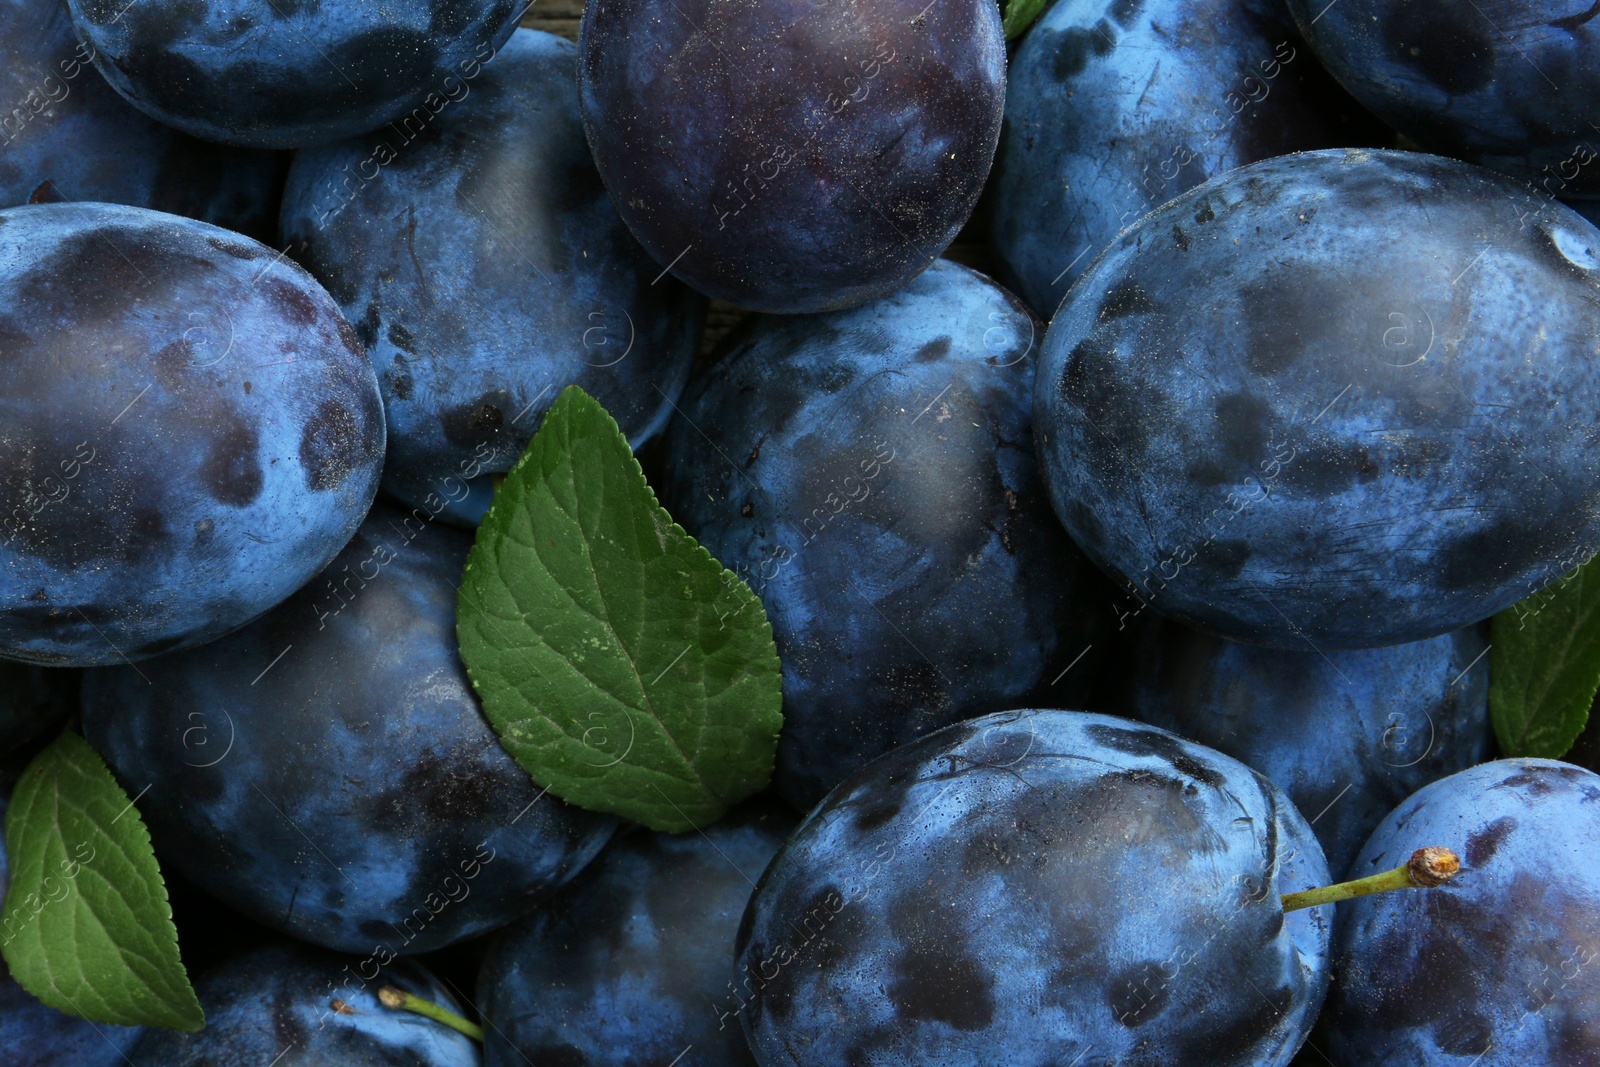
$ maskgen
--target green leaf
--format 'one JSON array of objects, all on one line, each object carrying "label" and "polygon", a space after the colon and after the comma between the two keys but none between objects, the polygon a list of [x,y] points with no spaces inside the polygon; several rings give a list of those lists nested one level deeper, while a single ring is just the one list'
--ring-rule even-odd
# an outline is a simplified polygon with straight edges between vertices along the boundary
[{"label": "green leaf", "polygon": [[468,559],[457,607],[461,656],[503,745],[538,784],[579,807],[618,814],[664,832],[693,829],[718,819],[729,806],[765,787],[771,778],[781,718],[781,673],[769,622],[757,596],[681,529],[658,503],[617,424],[600,404],[577,387],[568,387],[550,408],[529,447],[498,490]]},{"label": "green leaf", "polygon": [[204,1016],[181,961],[167,893],[146,830],[139,815],[100,757],[80,736],[67,730],[29,764],[15,789],[5,820],[5,840],[11,875],[0,915],[0,950],[15,980],[48,1006],[95,1021],[123,1025],[151,1025],[195,1032],[204,1026]]},{"label": "green leaf", "polygon": [[1007,0],[1003,20],[1003,29],[1007,41],[1013,41],[1020,37],[1047,7],[1051,0]]},{"label": "green leaf", "polygon": [[1568,752],[1584,728],[1600,682],[1600,561],[1592,560],[1551,585],[1495,616],[1491,627],[1490,711],[1500,747],[1505,756],[1526,756],[1559,759]]}]

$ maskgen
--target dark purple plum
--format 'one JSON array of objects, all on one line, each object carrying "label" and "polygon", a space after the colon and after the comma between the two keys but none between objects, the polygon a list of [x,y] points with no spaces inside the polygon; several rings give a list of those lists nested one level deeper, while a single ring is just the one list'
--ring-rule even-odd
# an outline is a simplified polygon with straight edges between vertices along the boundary
[{"label": "dark purple plum", "polygon": [[895,294],[858,309],[815,316],[761,318],[733,337],[684,402],[669,434],[664,501],[677,520],[758,593],[771,620],[784,674],[784,715],[775,782],[785,799],[807,810],[844,777],[887,749],[952,722],[1047,695],[1070,701],[1085,696],[1113,619],[1112,594],[1051,516],[1038,477],[1030,424],[1035,320],[1015,298],[977,272],[943,260]]},{"label": "dark purple plum", "polygon": [[205,1029],[196,1033],[151,1028],[133,1050],[126,1067],[480,1067],[482,1058],[473,1040],[440,1023],[381,1005],[377,993],[389,985],[460,1014],[462,1008],[436,977],[414,961],[396,961],[380,969],[358,961],[285,944],[257,950],[219,966],[196,982],[196,992],[208,1019]]},{"label": "dark purple plum", "polygon": [[66,0],[77,30],[108,82],[139,110],[168,125],[210,141],[261,148],[292,148],[332,141],[375,129],[386,123],[422,122],[472,91],[472,82],[514,29],[527,4],[519,0],[384,0],[383,4],[306,0]]},{"label": "dark purple plum", "polygon": [[596,162],[623,218],[656,261],[705,294],[753,310],[790,313],[837,310],[888,295],[931,265],[955,237],[975,206],[996,150],[1005,93],[1005,52],[998,7],[992,0],[873,0],[592,0],[585,7],[580,39],[582,113]]},{"label": "dark purple plum", "polygon": [[1010,67],[1005,130],[996,162],[992,238],[1005,267],[1005,277],[1042,317],[1051,317],[1070,285],[1119,232],[1145,214],[1200,182],[1238,166],[1294,151],[1366,143],[1379,132],[1354,119],[1361,112],[1327,75],[1303,43],[1281,0],[1077,0],[1051,6],[1025,36]]},{"label": "dark purple plum", "polygon": [[1600,550],[1600,425],[1589,414],[1600,409],[1600,232],[1578,215],[1497,174],[1441,157],[1394,151],[1332,150],[1278,157],[1213,178],[1147,216],[1118,237],[1068,294],[1044,341],[1034,400],[1043,471],[1058,515],[1079,544],[1138,601],[1191,625],[1231,639],[1309,651],[1376,647],[1433,637],[1485,619],[1541,587]]},{"label": "dark purple plum", "polygon": [[750,1045],[762,1067],[969,1067],[976,1063],[1020,1067],[1173,1067],[1284,1067],[1302,1043],[1328,989],[1329,908],[1284,913],[1278,894],[1324,884],[1328,874],[1317,840],[1291,802],[1264,777],[1227,756],[1130,720],[1070,711],[1017,711],[950,726],[878,759],[841,785],[804,821],[760,880],[738,935],[738,995]]},{"label": "dark purple plum", "polygon": [[1600,775],[1555,760],[1517,759],[1486,763],[1431,784],[1400,805],[1383,821],[1363,849],[1351,875],[1369,875],[1404,862],[1411,849],[1427,843],[1450,847],[1462,857],[1462,870],[1451,882],[1426,894],[1392,893],[1346,904],[1334,952],[1338,978],[1323,1019],[1326,1047],[1340,1067],[1461,1067],[1466,1064],[1595,1067],[1600,1063],[1600,794]]},{"label": "dark purple plum", "polygon": [[1288,6],[1318,56],[1345,87],[1377,115],[1427,149],[1469,160],[1534,182],[1547,197],[1600,197],[1600,129],[1595,105],[1600,96],[1600,9],[1589,0],[1308,0],[1289,0]]},{"label": "dark purple plum", "polygon": [[491,474],[509,470],[531,439],[543,412],[567,384],[579,384],[607,408],[636,445],[664,426],[696,352],[705,301],[661,274],[630,236],[602,186],[584,141],[578,114],[573,44],[547,34],[520,29],[473,86],[472,95],[417,131],[398,129],[300,153],[291,174],[282,220],[285,245],[332,291],[369,350],[382,382],[390,435],[384,488],[403,500],[452,520],[476,525],[492,496]]},{"label": "dark purple plum", "polygon": [[94,665],[134,660],[218,638],[277,604],[321,570],[352,535],[378,489],[385,437],[379,385],[361,346],[332,300],[309,274],[251,239],[199,222],[134,207],[63,203],[0,210],[0,657],[48,665]]},{"label": "dark purple plum", "polygon": [[206,221],[265,240],[272,240],[287,157],[281,154],[224,148],[191,138],[140,113],[110,88],[92,65],[93,49],[78,40],[63,0],[0,0],[0,209],[35,201],[96,201],[150,208]]},{"label": "dark purple plum", "polygon": [[455,633],[456,588],[472,539],[466,533],[381,502],[338,558],[316,580],[259,621],[212,645],[139,665],[88,672],[84,685],[84,733],[131,793],[149,790],[145,813],[159,859],[257,922],[337,951],[361,953],[376,961],[439,948],[508,923],[552,893],[602,848],[616,820],[569,807],[538,789],[502,748],[478,703],[460,661]]},{"label": "dark purple plum", "polygon": [[1400,802],[1427,783],[1489,759],[1495,747],[1488,712],[1489,662],[1483,630],[1476,626],[1423,641],[1366,650],[1317,652],[1270,649],[1218,639],[1147,613],[1114,668],[1106,669],[1105,710],[1144,721],[1228,754],[1269,777],[1311,821],[1335,877],[1342,877],[1377,824]]},{"label": "dark purple plum", "polygon": [[739,1001],[732,995],[732,953],[736,932],[754,885],[795,825],[792,815],[754,803],[701,832],[673,835],[636,830],[620,836],[604,854],[547,906],[497,937],[484,965],[478,991],[487,1015],[486,1060],[488,1067],[524,1067],[526,1063],[618,1067],[671,1063],[676,1056],[698,1067],[755,1067],[738,1018]]}]

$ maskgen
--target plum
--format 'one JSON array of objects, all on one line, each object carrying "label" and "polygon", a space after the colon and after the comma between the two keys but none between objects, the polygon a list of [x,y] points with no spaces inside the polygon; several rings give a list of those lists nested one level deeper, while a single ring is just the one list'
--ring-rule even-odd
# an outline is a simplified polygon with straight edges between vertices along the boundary
[{"label": "plum", "polygon": [[280,0],[263,5],[249,0],[66,0],[77,30],[106,80],[141,112],[196,137],[227,144],[281,149],[328,142],[368,131],[390,122],[422,122],[471,91],[471,84],[513,31],[527,5],[516,0],[387,0],[383,3],[322,3],[317,0]]},{"label": "plum", "polygon": [[0,0],[0,209],[34,201],[97,201],[151,208],[202,220],[265,240],[272,239],[287,157],[282,154],[220,147],[186,136],[141,114],[111,89],[92,65],[93,49],[79,41],[62,0]]},{"label": "plum", "polygon": [[1488,647],[1480,627],[1471,627],[1424,641],[1368,650],[1287,652],[1217,639],[1150,614],[1143,618],[1117,669],[1106,669],[1105,709],[1152,724],[1224,752],[1268,776],[1310,819],[1334,875],[1343,876],[1373,829],[1394,806],[1425,784],[1491,758],[1494,746],[1488,711]]},{"label": "plum", "polygon": [[1377,134],[1306,48],[1280,0],[1091,0],[1052,5],[1023,39],[1010,68],[1005,129],[995,167],[992,238],[1009,282],[1046,319],[1055,312],[1065,291],[1115,235],[1138,218],[1207,178],[1248,163],[1294,151],[1367,143]]},{"label": "plum", "polygon": [[521,1067],[527,1063],[619,1067],[668,1063],[692,1049],[695,1067],[754,1067],[730,994],[734,937],[755,883],[794,826],[793,816],[757,802],[699,833],[668,835],[637,830],[620,836],[601,858],[544,909],[498,936],[485,961],[478,991],[487,1015],[486,1062],[490,1067]]},{"label": "plum", "polygon": [[602,176],[628,226],[656,261],[705,294],[752,310],[793,313],[838,310],[890,294],[934,262],[971,214],[990,168],[999,134],[1005,89],[1005,53],[998,7],[992,0],[875,0],[871,3],[824,0],[591,0],[585,8],[580,37],[582,118]]},{"label": "plum", "polygon": [[1588,414],[1600,408],[1600,232],[1579,216],[1507,178],[1459,162],[1414,153],[1329,150],[1281,157],[1232,171],[1191,190],[1127,229],[1074,286],[1044,340],[1034,399],[1042,466],[1056,511],[1077,542],[1143,604],[1224,638],[1304,650],[1365,648],[1426,639],[1482,620],[1538,589],[1600,549],[1600,427]]},{"label": "plum", "polygon": [[1455,848],[1464,859],[1462,872],[1449,884],[1423,898],[1402,893],[1362,899],[1347,906],[1334,952],[1338,979],[1323,1022],[1333,1059],[1344,1067],[1540,1064],[1549,1067],[1591,1067],[1600,1062],[1600,927],[1594,920],[1600,904],[1600,775],[1549,759],[1511,759],[1482,764],[1428,785],[1392,811],[1366,843],[1352,873],[1369,874],[1401,860],[1416,844],[1437,841]]},{"label": "plum", "polygon": [[1548,197],[1600,197],[1600,140],[1596,136],[1594,101],[1600,94],[1600,25],[1593,21],[1600,10],[1589,0],[1304,0],[1289,0],[1288,6],[1320,59],[1354,96],[1385,121],[1430,150],[1462,158],[1535,182]]},{"label": "plum", "polygon": [[381,502],[347,547],[318,579],[259,621],[210,646],[132,666],[89,672],[84,681],[84,733],[132,794],[148,789],[147,819],[159,858],[254,920],[327,948],[385,958],[435,949],[505,924],[538,903],[600,851],[616,820],[571,808],[539,790],[499,744],[470,687],[455,638],[456,589],[472,538]]},{"label": "plum", "polygon": [[1157,1067],[1203,1063],[1211,1067],[1283,1067],[1301,1044],[1327,990],[1329,933],[1324,909],[1286,914],[1277,894],[1323,884],[1328,872],[1315,837],[1290,800],[1262,776],[1223,754],[1130,720],[1078,712],[1041,710],[1000,713],[953,725],[879,758],[842,784],[803,822],[758,883],[739,933],[737,981],[747,1035],[761,1067],[1005,1064],[1009,1067]]},{"label": "plum", "polygon": [[377,491],[385,440],[381,399],[372,367],[334,303],[309,274],[251,239],[199,222],[133,207],[63,203],[0,210],[0,574],[0,657],[48,665],[83,666],[135,660],[217,638],[277,604],[322,569],[352,535]]},{"label": "plum", "polygon": [[399,960],[380,969],[307,948],[282,944],[255,951],[219,966],[196,982],[196,991],[208,1019],[205,1029],[196,1033],[151,1028],[131,1053],[130,1067],[477,1067],[483,1059],[471,1039],[437,1022],[382,1006],[377,990],[389,985],[460,1014],[456,999],[429,971],[413,961]]},{"label": "plum", "polygon": [[1053,520],[1040,490],[1030,428],[1035,320],[1013,296],[970,269],[943,260],[896,294],[859,309],[816,316],[763,318],[727,341],[725,350],[691,391],[669,433],[664,500],[676,519],[760,595],[773,626],[784,674],[784,715],[775,780],[784,797],[805,810],[845,776],[888,748],[960,719],[1010,706],[1042,690],[1070,701],[1085,693],[1110,626],[1112,594]]},{"label": "plum", "polygon": [[491,474],[508,470],[527,446],[543,412],[567,384],[578,384],[602,402],[637,445],[661,428],[686,380],[696,349],[705,304],[653,266],[623,225],[599,180],[583,137],[577,109],[574,45],[548,34],[520,29],[473,86],[473,94],[418,131],[400,129],[300,153],[291,173],[282,221],[284,243],[332,291],[366,345],[382,382],[390,434],[385,486],[394,495],[457,522],[476,525],[492,496]]},{"label": "plum", "polygon": [[[142,1028],[92,1023],[45,1006],[12,979],[4,962],[0,962],[0,1062],[9,1067],[123,1067],[126,1055],[143,1034]],[[0,824],[3,824],[14,782],[9,767],[0,776]],[[8,868],[5,844],[0,838],[0,903],[4,900],[8,884]],[[0,930],[0,941],[9,941],[9,934]]]},{"label": "plum", "polygon": [[72,669],[45,668],[32,665],[0,661],[0,754],[12,751],[59,725],[78,707],[80,672]]}]

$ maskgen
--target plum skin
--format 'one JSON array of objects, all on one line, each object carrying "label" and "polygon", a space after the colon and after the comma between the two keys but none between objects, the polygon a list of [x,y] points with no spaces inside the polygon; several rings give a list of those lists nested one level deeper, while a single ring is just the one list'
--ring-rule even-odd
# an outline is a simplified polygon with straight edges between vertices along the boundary
[{"label": "plum skin", "polygon": [[225,148],[186,136],[141,114],[112,90],[92,65],[93,50],[78,40],[65,5],[57,0],[0,0],[0,97],[12,108],[0,116],[0,209],[35,200],[109,202],[149,208],[206,221],[263,240],[272,240],[287,157],[274,153]]},{"label": "plum skin", "polygon": [[588,1067],[629,1067],[641,1063],[668,1063],[691,1045],[699,1067],[754,1067],[730,994],[732,945],[754,884],[794,827],[795,818],[779,807],[752,802],[699,833],[672,835],[635,830],[620,834],[604,854],[544,908],[498,935],[483,963],[478,992],[490,1021],[485,1046],[487,1067],[506,1067],[526,1063],[581,1063]]},{"label": "plum skin", "polygon": [[1109,631],[1114,596],[1051,517],[1040,490],[1031,434],[1032,365],[1037,323],[1015,298],[978,273],[943,260],[893,296],[853,310],[806,317],[765,317],[734,336],[686,397],[669,433],[663,500],[673,517],[762,597],[784,671],[784,715],[776,775],[778,792],[803,811],[870,758],[939,726],[1027,700],[1040,690],[1069,701],[1084,695]]},{"label": "plum skin", "polygon": [[1151,210],[1210,177],[1258,160],[1302,150],[1366,143],[1375,132],[1353,117],[1359,110],[1320,67],[1279,0],[1095,0],[1053,4],[1027,32],[1010,65],[1004,132],[995,166],[992,241],[1005,267],[1002,276],[1046,320],[1054,313],[1067,289],[1119,232]]},{"label": "plum skin", "polygon": [[197,1033],[151,1028],[131,1052],[130,1067],[392,1067],[479,1067],[481,1059],[473,1040],[441,1024],[380,1005],[377,989],[389,984],[460,1014],[463,1008],[436,977],[415,961],[396,960],[369,978],[355,961],[285,942],[229,960],[198,979],[194,986],[208,1023]]},{"label": "plum skin", "polygon": [[84,733],[125,785],[151,789],[146,815],[158,856],[202,888],[267,926],[337,951],[370,953],[379,960],[436,949],[512,921],[554,891],[597,853],[615,827],[615,819],[582,811],[542,793],[500,745],[468,682],[455,639],[456,592],[471,536],[381,502],[342,553],[315,581],[259,621],[214,644],[141,665],[89,672],[84,681]]},{"label": "plum skin", "polygon": [[209,225],[144,209],[100,204],[48,204],[0,210],[0,498],[0,656],[46,665],[85,666],[135,660],[214,639],[260,615],[314,576],[350,538],[376,493],[386,439],[381,401],[372,367],[335,304],[310,275],[255,241]]},{"label": "plum skin", "polygon": [[285,247],[328,286],[366,346],[382,384],[390,435],[384,489],[414,506],[427,506],[449,520],[474,526],[488,506],[492,474],[511,469],[536,430],[543,412],[567,384],[578,384],[603,404],[637,447],[663,427],[686,381],[695,353],[706,302],[660,272],[630,236],[601,184],[582,134],[575,85],[576,46],[547,33],[519,29],[464,97],[418,131],[394,129],[299,153],[290,175],[281,222]]},{"label": "plum skin", "polygon": [[1600,406],[1600,365],[1590,358],[1600,326],[1600,233],[1568,208],[1544,202],[1515,181],[1458,162],[1404,152],[1326,151],[1279,157],[1216,177],[1146,217],[1117,239],[1069,294],[1045,339],[1034,399],[1043,470],[1058,515],[1080,545],[1142,604],[1227,638],[1287,648],[1352,649],[1425,639],[1488,618],[1584,560],[1600,548],[1600,469],[1592,462],[1600,437],[1586,413]]},{"label": "plum skin", "polygon": [[248,0],[137,0],[66,0],[79,36],[95,51],[94,61],[108,82],[134,106],[159,121],[202,139],[243,146],[284,149],[323,143],[365,132],[433,106],[473,80],[513,31],[523,6],[512,0],[388,0],[382,5],[331,3],[255,3]]},{"label": "plum skin", "polygon": [[799,313],[838,310],[890,294],[931,264],[952,241],[978,201],[998,140],[1005,89],[1005,52],[997,6],[985,0],[885,0],[859,5],[840,0],[595,0],[585,7],[580,33],[580,87],[584,121],[596,162],[624,220],[654,259],[704,294],[756,311]]},{"label": "plum skin", "polygon": [[843,1067],[847,1064],[954,1066],[982,1062],[1034,1067],[1082,1061],[1145,1067],[1183,1063],[1283,1067],[1301,1045],[1327,989],[1329,929],[1320,909],[1283,915],[1277,893],[1326,883],[1321,848],[1293,804],[1259,774],[1218,753],[1130,720],[1070,711],[1019,711],[991,715],[945,728],[881,757],[839,786],[799,827],[760,880],[740,928],[737,965],[746,1034],[762,1067]]},{"label": "plum skin", "polygon": [[1486,763],[1432,783],[1398,806],[1371,835],[1351,873],[1370,874],[1402,863],[1416,845],[1440,845],[1457,851],[1464,865],[1455,879],[1429,894],[1396,893],[1364,898],[1347,905],[1335,948],[1337,982],[1322,1023],[1332,1056],[1342,1065],[1365,1067],[1402,1063],[1424,1067],[1455,1067],[1473,1062],[1548,1064],[1552,1067],[1593,1067],[1600,1059],[1600,939],[1594,919],[1600,900],[1600,775],[1558,761],[1524,758]]},{"label": "plum skin", "polygon": [[1431,151],[1464,159],[1534,182],[1546,197],[1600,198],[1600,141],[1595,140],[1593,102],[1600,93],[1600,27],[1592,7],[1577,0],[1343,0],[1331,6],[1324,0],[1289,0],[1288,7],[1319,57],[1338,80],[1372,112]]},{"label": "plum skin", "polygon": [[1424,641],[1367,650],[1294,652],[1241,644],[1203,634],[1147,613],[1114,668],[1105,671],[1104,707],[1222,751],[1266,775],[1309,817],[1335,877],[1343,877],[1374,828],[1398,803],[1429,782],[1490,759],[1495,747],[1488,711],[1489,661],[1483,628],[1475,626]]}]

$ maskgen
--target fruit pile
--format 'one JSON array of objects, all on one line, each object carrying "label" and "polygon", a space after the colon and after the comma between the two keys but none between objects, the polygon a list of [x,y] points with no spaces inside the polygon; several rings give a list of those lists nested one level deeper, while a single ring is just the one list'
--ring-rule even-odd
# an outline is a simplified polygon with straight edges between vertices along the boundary
[{"label": "fruit pile", "polygon": [[1600,1067],[1600,561],[1600,166],[1600,5],[1581,0],[574,0],[547,13],[510,0],[0,0],[0,1067]]}]

